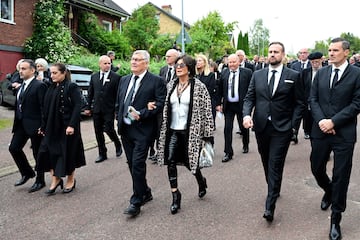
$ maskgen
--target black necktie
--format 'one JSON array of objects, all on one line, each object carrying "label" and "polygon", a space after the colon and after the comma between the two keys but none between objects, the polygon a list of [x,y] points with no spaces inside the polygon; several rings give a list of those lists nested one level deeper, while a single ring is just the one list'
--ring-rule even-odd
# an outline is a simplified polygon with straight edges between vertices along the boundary
[{"label": "black necktie", "polygon": [[235,97],[235,76],[236,72],[234,71],[232,71],[233,74],[231,84],[231,96],[232,98]]},{"label": "black necktie", "polygon": [[124,103],[124,107],[123,116],[126,116],[128,111],[128,107],[129,107],[132,101],[135,90],[136,82],[139,77],[140,76],[135,76],[134,79],[133,84],[130,90]]},{"label": "black necktie", "polygon": [[171,79],[171,73],[172,69],[171,66],[168,70],[167,75],[167,79],[166,79],[168,83]]},{"label": "black necktie", "polygon": [[301,69],[304,69],[305,65],[305,63],[301,63]]},{"label": "black necktie", "polygon": [[18,100],[19,102],[19,104],[21,104],[23,95],[25,89],[25,85],[26,85],[24,81],[23,84],[21,86]]},{"label": "black necktie", "polygon": [[338,80],[338,75],[339,69],[334,69],[335,73],[332,81],[332,88],[334,88],[336,83]]},{"label": "black necktie", "polygon": [[104,77],[105,73],[102,73],[102,75],[100,79],[101,86],[103,86]]},{"label": "black necktie", "polygon": [[273,93],[275,78],[275,73],[277,72],[276,70],[272,70],[272,75],[269,82],[269,88],[270,94],[272,97]]}]

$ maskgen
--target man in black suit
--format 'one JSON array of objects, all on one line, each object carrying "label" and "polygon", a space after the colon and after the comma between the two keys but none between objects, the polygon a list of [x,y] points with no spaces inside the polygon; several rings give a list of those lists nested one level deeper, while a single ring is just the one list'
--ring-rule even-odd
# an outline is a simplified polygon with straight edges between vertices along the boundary
[{"label": "man in black suit", "polygon": [[[219,89],[217,98],[219,102],[217,104],[216,110],[224,113],[225,122],[224,133],[225,141],[225,145],[224,150],[225,154],[221,162],[227,162],[231,160],[233,156],[232,140],[233,130],[233,125],[235,114],[238,119],[242,119],[243,100],[245,96],[251,79],[252,73],[250,69],[244,68],[239,68],[240,62],[239,57],[235,54],[230,54],[228,60],[229,68],[225,69],[220,78]],[[249,149],[249,130],[240,125],[241,133],[242,131],[243,149],[243,153],[248,153]]]},{"label": "man in black suit", "polygon": [[236,51],[236,55],[238,56],[240,60],[240,64],[239,67],[243,68],[247,68],[251,70],[253,73],[255,70],[255,66],[249,62],[248,61],[246,57],[244,50],[241,50],[241,49]]},{"label": "man in black suit", "polygon": [[167,65],[162,67],[159,74],[167,83],[172,79],[176,78],[175,67],[174,67],[176,59],[180,56],[180,52],[178,50],[174,49],[169,49],[166,53],[165,58]]},{"label": "man in black suit", "polygon": [[95,161],[97,164],[107,159],[107,149],[105,144],[104,131],[114,143],[117,157],[120,157],[122,153],[121,144],[118,136],[114,128],[115,106],[118,86],[121,78],[121,76],[110,70],[111,64],[111,59],[107,56],[104,55],[99,58],[99,63],[100,71],[91,75],[90,85],[88,91],[88,104],[84,113],[90,116],[92,111],[93,121],[98,148],[99,155]]},{"label": "man in black suit", "polygon": [[[341,219],[341,214],[345,211],[346,205],[347,194],[351,172],[354,147],[356,140],[357,117],[360,111],[360,69],[347,63],[347,57],[350,52],[350,46],[349,42],[342,38],[334,38],[329,45],[329,61],[332,65],[327,66],[320,69],[315,76],[310,95],[310,100],[312,115],[314,120],[311,135],[311,144],[312,148],[310,158],[312,172],[318,184],[325,192],[321,202],[321,209],[325,210],[331,206],[331,223],[329,237],[331,240],[336,239],[341,239],[340,223]],[[327,170],[326,166],[332,150],[334,158],[332,174],[332,179],[327,174]]]},{"label": "man in black suit", "polygon": [[304,69],[309,68],[311,68],[311,64],[309,60],[308,61],[309,52],[307,48],[301,48],[298,54],[299,58],[299,60],[294,62],[295,63],[291,64],[291,68],[299,72],[300,72]]},{"label": "man in black suit", "polygon": [[109,51],[108,50],[107,55],[110,59],[111,61],[111,71],[115,72],[119,71],[119,70],[121,67],[121,65],[119,64],[116,66],[113,65],[113,61],[115,58],[115,52],[113,51]]},{"label": "man in black suit", "polygon": [[[16,94],[16,107],[13,128],[12,130],[13,134],[9,148],[9,150],[22,176],[22,178],[15,183],[15,186],[19,186],[25,184],[29,179],[34,177],[35,173],[28,161],[23,149],[29,138],[31,141],[32,150],[34,159],[37,160],[37,156],[41,141],[42,138],[38,131],[41,125],[42,110],[43,104],[43,98],[47,88],[46,84],[41,81],[37,81],[35,78],[36,65],[32,60],[24,59],[19,66],[19,73],[23,81]],[[37,170],[37,174],[35,182],[29,190],[29,192],[34,192],[39,190],[45,186],[44,173],[41,169],[36,168]]]},{"label": "man in black suit", "polygon": [[269,222],[273,221],[275,207],[276,201],[280,194],[283,171],[285,160],[293,132],[293,129],[301,119],[304,103],[303,97],[304,91],[300,79],[300,73],[286,67],[282,63],[285,53],[284,45],[280,42],[273,42],[269,44],[268,53],[269,67],[254,72],[244,101],[243,112],[243,124],[245,128],[254,128],[258,146],[258,150],[260,154],[268,187],[268,192],[265,207],[265,211],[263,217]]},{"label": "man in black suit", "polygon": [[[133,216],[139,215],[141,206],[152,199],[151,189],[148,187],[146,179],[146,162],[148,150],[153,139],[154,128],[157,127],[156,122],[157,114],[162,111],[164,104],[166,93],[166,85],[164,80],[160,77],[149,72],[148,70],[150,59],[149,53],[145,50],[136,50],[133,54],[131,60],[131,70],[132,74],[125,76],[121,81],[118,89],[117,110],[118,130],[121,137],[133,183],[133,193],[130,199],[130,204],[124,213]],[[154,109],[150,111],[147,107],[148,103],[155,104]]]},{"label": "man in black suit", "polygon": [[255,66],[255,70],[258,70],[268,67],[268,65],[265,61],[265,57],[264,56],[260,56],[259,61],[256,67]]},{"label": "man in black suit", "polygon": [[[312,66],[313,67],[309,68],[304,69],[301,73],[301,79],[303,83],[304,89],[304,96],[306,107],[303,114],[303,122],[304,138],[306,139],[310,139],[310,136],[312,124],[313,120],[311,114],[310,105],[308,102],[310,94],[311,87],[314,77],[316,73],[322,66],[322,58],[323,54],[320,52],[312,52],[308,57],[309,60]],[[299,126],[297,126],[298,130]]]}]

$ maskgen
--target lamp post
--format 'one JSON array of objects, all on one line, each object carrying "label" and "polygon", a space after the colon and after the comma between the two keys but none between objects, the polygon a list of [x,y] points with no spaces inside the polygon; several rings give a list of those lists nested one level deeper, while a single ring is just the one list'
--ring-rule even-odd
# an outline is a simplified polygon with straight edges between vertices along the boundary
[{"label": "lamp post", "polygon": [[185,39],[186,41],[185,36],[184,21],[184,13],[183,0],[181,0],[182,14],[181,29],[181,33],[182,49],[182,54],[185,54]]}]

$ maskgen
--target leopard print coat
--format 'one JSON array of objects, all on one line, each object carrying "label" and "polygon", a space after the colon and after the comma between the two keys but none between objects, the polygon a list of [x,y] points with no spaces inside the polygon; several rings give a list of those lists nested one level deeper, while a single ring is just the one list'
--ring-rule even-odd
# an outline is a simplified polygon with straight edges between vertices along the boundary
[{"label": "leopard print coat", "polygon": [[[198,166],[198,161],[201,149],[206,138],[213,137],[214,126],[212,112],[211,101],[210,96],[205,85],[198,79],[190,79],[190,97],[191,95],[189,110],[187,125],[187,136],[189,136],[188,143],[188,155],[190,170],[194,175]],[[167,156],[169,137],[169,128],[171,120],[171,110],[170,97],[173,91],[175,90],[179,80],[175,79],[168,83],[167,88],[167,94],[163,112],[163,120],[161,126],[157,156],[158,163],[161,165],[167,164]]]}]

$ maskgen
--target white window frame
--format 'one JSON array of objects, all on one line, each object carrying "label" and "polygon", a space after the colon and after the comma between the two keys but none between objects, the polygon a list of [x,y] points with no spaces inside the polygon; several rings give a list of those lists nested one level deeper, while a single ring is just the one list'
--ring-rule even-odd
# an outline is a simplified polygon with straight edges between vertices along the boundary
[{"label": "white window frame", "polygon": [[102,20],[102,24],[105,31],[107,31],[112,32],[112,22],[106,21],[107,20]]},{"label": "white window frame", "polygon": [[14,23],[14,0],[5,0],[9,4],[11,5],[7,7],[10,9],[8,9],[9,17],[7,19],[3,18],[2,13],[3,4],[4,0],[1,0],[0,1],[0,22],[13,23]]}]

